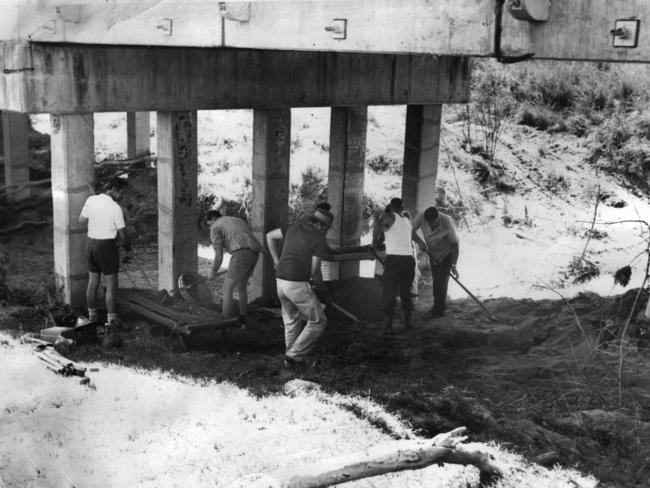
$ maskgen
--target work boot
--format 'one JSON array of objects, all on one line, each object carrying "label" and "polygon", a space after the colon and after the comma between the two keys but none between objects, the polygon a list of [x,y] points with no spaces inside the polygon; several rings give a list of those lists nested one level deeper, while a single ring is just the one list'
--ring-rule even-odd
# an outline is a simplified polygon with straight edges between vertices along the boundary
[{"label": "work boot", "polygon": [[404,323],[405,329],[409,330],[413,328],[412,321],[412,310],[408,309],[410,310],[404,310]]},{"label": "work boot", "polygon": [[102,347],[107,350],[109,349],[122,347],[123,343],[123,340],[118,327],[115,322],[111,321],[110,323],[107,323],[104,329],[104,334],[102,338]]},{"label": "work boot", "polygon": [[383,324],[384,322],[384,327],[383,334],[386,335],[393,335],[394,333],[392,325],[392,318],[385,316],[384,315]]}]

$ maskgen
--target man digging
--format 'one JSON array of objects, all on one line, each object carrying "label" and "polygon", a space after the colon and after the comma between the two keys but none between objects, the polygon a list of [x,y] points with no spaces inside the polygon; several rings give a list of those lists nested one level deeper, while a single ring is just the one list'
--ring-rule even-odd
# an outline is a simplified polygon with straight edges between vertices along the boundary
[{"label": "man digging", "polygon": [[[434,207],[429,207],[424,212],[417,215],[413,223],[412,238],[418,244],[422,252],[428,253],[432,275],[434,305],[428,317],[435,318],[444,316],[446,305],[446,298],[450,273],[456,278],[460,277],[456,267],[459,254],[459,239],[453,221],[449,215],[440,212]],[[415,233],[421,227],[424,241]]]},{"label": "man digging", "polygon": [[118,235],[122,243],[122,247],[128,252],[131,246],[126,234],[124,218],[122,209],[118,203],[122,198],[126,182],[116,177],[108,181],[104,186],[104,192],[88,197],[79,216],[79,223],[87,226],[87,239],[86,258],[89,270],[86,297],[88,312],[88,317],[79,317],[78,325],[82,326],[98,320],[97,294],[102,274],[106,282],[106,290],[105,299],[107,311],[107,319],[102,341],[104,348],[118,347],[123,343],[119,331],[122,327],[117,317],[116,308],[119,266],[120,261],[117,240]]},{"label": "man digging", "polygon": [[[322,304],[311,285],[309,280],[313,280],[318,291],[326,294],[321,273],[321,260],[331,253],[325,236],[333,221],[333,215],[327,210],[319,208],[314,210],[309,219],[303,219],[285,229],[277,228],[267,233],[266,238],[276,271],[277,294],[281,304],[285,335],[285,367],[292,369],[313,365],[313,353],[319,338],[326,327],[327,321]],[[301,322],[304,318],[308,321],[302,329]],[[281,255],[279,250],[282,241]]]},{"label": "man digging", "polygon": [[207,222],[210,228],[210,239],[215,252],[215,256],[212,269],[209,276],[209,280],[214,280],[222,263],[224,250],[230,253],[231,257],[223,287],[222,310],[224,317],[228,318],[236,315],[233,297],[234,292],[237,288],[238,296],[238,316],[240,325],[245,326],[248,304],[247,288],[249,279],[252,275],[259,257],[262,247],[246,222],[240,218],[229,216],[223,216],[218,210],[210,210],[207,214]]}]

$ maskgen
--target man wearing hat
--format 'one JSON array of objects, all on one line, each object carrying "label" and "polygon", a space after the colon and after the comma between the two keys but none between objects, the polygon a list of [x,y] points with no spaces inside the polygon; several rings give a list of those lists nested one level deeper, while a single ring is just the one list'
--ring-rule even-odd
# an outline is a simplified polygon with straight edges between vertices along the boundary
[{"label": "man wearing hat", "polygon": [[[322,208],[316,208],[308,218],[300,220],[287,228],[278,228],[266,233],[267,244],[275,266],[278,297],[281,303],[285,335],[285,365],[289,368],[304,366],[311,362],[314,349],[319,338],[328,323],[321,303],[310,283],[312,279],[318,290],[325,290],[321,273],[321,260],[332,252],[326,240],[325,236],[333,221],[333,216],[330,211]],[[307,320],[306,325],[301,329],[301,320]],[[283,241],[280,254],[280,241]]]}]

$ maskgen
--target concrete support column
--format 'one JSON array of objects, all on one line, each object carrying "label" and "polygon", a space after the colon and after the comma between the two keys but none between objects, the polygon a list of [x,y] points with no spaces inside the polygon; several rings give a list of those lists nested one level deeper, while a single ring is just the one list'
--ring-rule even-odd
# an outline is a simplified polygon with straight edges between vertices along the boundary
[{"label": "concrete support column", "polygon": [[[29,159],[28,130],[29,124],[28,115],[20,113],[3,111],[2,114],[2,124],[5,185],[18,185],[29,182]],[[19,201],[29,197],[31,193],[30,187],[26,187],[17,191],[10,191],[7,195],[8,201]]]},{"label": "concrete support column", "polygon": [[174,290],[177,286],[178,276],[185,272],[198,272],[198,257],[197,253],[199,208],[198,201],[197,115],[194,110],[181,112],[157,112],[157,151],[158,163],[157,184],[158,206],[158,243],[159,289]]},{"label": "concrete support column", "polygon": [[[270,110],[254,110],[253,131],[253,153],[252,164],[253,178],[251,220],[250,225],[256,237],[264,244],[266,231],[286,225],[288,220],[289,176],[290,161],[291,115],[290,109],[272,109]],[[276,294],[275,279],[272,260],[268,255],[262,254],[251,280],[251,297],[272,296]]]},{"label": "concrete support column", "polygon": [[424,211],[428,206],[434,206],[436,201],[436,182],[437,182],[442,105],[437,104],[433,105],[407,105],[402,186],[402,198],[405,208],[412,213]]},{"label": "concrete support column", "polygon": [[[367,121],[367,107],[361,107],[336,107],[331,110],[328,191],[328,201],[332,206],[334,217],[333,225],[327,236],[331,246],[359,246],[363,227],[362,223]],[[329,279],[341,279],[359,275],[359,262],[330,263]]]},{"label": "concrete support column", "polygon": [[127,158],[130,159],[150,154],[150,112],[127,112]]},{"label": "concrete support column", "polygon": [[63,301],[75,307],[85,305],[85,293],[88,275],[85,258],[86,228],[78,224],[78,218],[87,197],[91,195],[91,186],[94,181],[94,123],[93,114],[72,114],[70,115],[51,115],[51,160],[55,274],[57,290],[61,293]]}]

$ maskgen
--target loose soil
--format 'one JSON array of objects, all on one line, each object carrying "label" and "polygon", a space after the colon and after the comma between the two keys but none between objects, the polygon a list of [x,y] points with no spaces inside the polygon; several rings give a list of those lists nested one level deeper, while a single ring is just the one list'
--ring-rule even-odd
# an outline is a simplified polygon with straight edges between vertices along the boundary
[{"label": "loose soil", "polygon": [[[355,278],[329,285],[334,300],[361,320],[357,324],[328,308],[329,325],[323,338],[316,367],[302,372],[289,372],[283,366],[283,331],[280,318],[266,309],[253,309],[247,329],[201,334],[182,343],[166,329],[148,322],[124,308],[119,312],[131,329],[124,334],[125,346],[119,350],[108,353],[95,344],[82,345],[68,355],[78,361],[98,360],[140,367],[165,370],[180,375],[235,383],[260,396],[279,392],[288,380],[298,377],[320,383],[327,391],[364,395],[404,418],[416,431],[428,437],[461,425],[467,426],[474,440],[499,442],[547,466],[557,463],[594,474],[607,486],[644,486],[649,475],[646,419],[650,418],[650,377],[647,370],[648,348],[643,321],[633,321],[638,327],[625,350],[620,389],[617,380],[620,350],[610,341],[630,313],[636,294],[633,290],[619,297],[603,298],[587,292],[569,300],[534,300],[493,299],[483,302],[497,320],[491,321],[482,309],[470,298],[451,301],[446,317],[433,320],[425,317],[431,306],[431,288],[426,282],[420,291],[412,332],[403,330],[398,311],[395,335],[383,336],[379,310],[381,287],[377,279]],[[13,299],[0,308],[0,327],[18,335],[48,327],[47,308],[52,305],[53,288],[44,285],[52,282],[51,226],[12,233],[5,241]],[[138,264],[128,263],[121,279],[123,294],[138,293],[153,296],[149,283],[156,283],[156,247],[140,250]],[[400,435],[379,419],[367,419],[398,439]],[[635,312],[648,300],[644,291]]]}]

